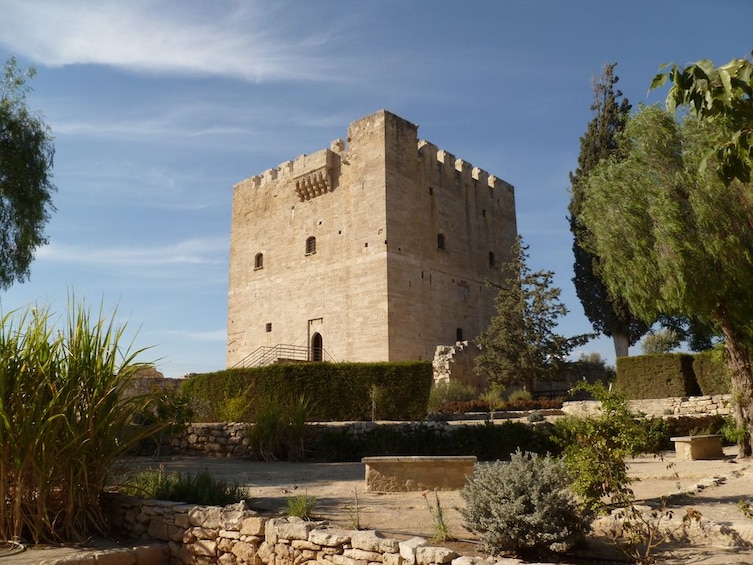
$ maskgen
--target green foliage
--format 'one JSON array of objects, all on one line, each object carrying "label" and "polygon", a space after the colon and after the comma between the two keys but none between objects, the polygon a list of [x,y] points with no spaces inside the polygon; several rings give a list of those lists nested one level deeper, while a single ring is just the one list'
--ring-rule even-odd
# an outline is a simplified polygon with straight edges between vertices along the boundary
[{"label": "green foliage", "polygon": [[519,238],[512,251],[513,261],[503,267],[510,277],[503,285],[497,285],[498,293],[495,299],[495,312],[488,328],[476,339],[483,352],[474,359],[474,370],[479,374],[484,375],[492,386],[505,387],[514,384],[523,384],[529,391],[535,380],[549,380],[555,377],[573,349],[589,340],[592,335],[583,335],[567,338],[555,332],[559,319],[567,314],[568,310],[559,299],[562,290],[552,287],[553,273],[549,271],[531,272],[527,265],[527,248]]},{"label": "green foliage", "polygon": [[[753,264],[750,253],[753,248],[753,230],[749,228],[753,210],[753,186],[732,178],[728,184],[698,164],[708,157],[709,150],[735,135],[726,120],[704,121],[688,117],[680,123],[662,109],[647,107],[631,118],[620,142],[626,154],[624,159],[601,164],[588,176],[588,194],[581,217],[592,233],[589,245],[601,257],[600,270],[611,291],[626,298],[632,310],[648,321],[660,314],[696,316],[699,321],[719,330],[723,336],[730,370],[738,423],[753,431],[753,325],[753,286],[740,283],[753,279]],[[749,441],[740,444],[741,456],[750,456],[753,450]]]},{"label": "green foliage", "polygon": [[429,492],[424,492],[422,495],[426,502],[434,527],[435,532],[433,538],[434,541],[443,542],[453,539],[450,533],[449,525],[446,522],[444,516],[444,510],[442,507],[437,489],[434,489],[434,496],[435,500],[433,503],[429,499]]},{"label": "green foliage", "polygon": [[219,420],[225,422],[239,422],[248,421],[251,417],[252,407],[250,406],[249,399],[245,396],[236,396],[227,399],[219,408]]},{"label": "green foliage", "polygon": [[489,411],[501,410],[505,408],[506,402],[503,396],[502,390],[498,387],[493,386],[483,393],[481,394],[480,399],[486,403]]},{"label": "green foliage", "polygon": [[471,386],[455,381],[450,380],[445,382],[434,383],[431,388],[428,405],[428,412],[433,413],[440,412],[442,407],[450,403],[457,402],[465,402],[474,400],[477,396],[476,392]]},{"label": "green foliage", "polygon": [[287,399],[303,394],[312,402],[310,418],[319,421],[369,421],[372,417],[372,392],[377,385],[379,392],[376,408],[376,418],[392,420],[419,420],[424,418],[433,379],[431,362],[399,362],[395,363],[316,363],[271,365],[266,367],[233,369],[191,376],[182,383],[182,391],[195,401],[194,410],[197,416],[205,421],[218,421],[228,400],[244,396],[251,407],[257,406],[260,399],[272,398]]},{"label": "green foliage", "polygon": [[513,454],[509,463],[478,464],[460,494],[466,505],[461,511],[466,529],[479,535],[487,551],[494,555],[509,551],[517,552],[542,549],[561,553],[567,551],[582,539],[588,525],[580,513],[577,502],[568,488],[569,477],[563,464],[555,459],[518,451]]},{"label": "green foliage", "polygon": [[723,345],[718,345],[711,349],[694,355],[693,364],[693,371],[700,388],[702,395],[710,395],[731,394],[731,380],[730,371],[725,363]]},{"label": "green foliage", "polygon": [[253,415],[254,423],[250,430],[250,444],[254,452],[265,461],[275,461],[279,460],[298,461],[304,458],[304,441],[306,433],[306,423],[312,406],[304,395],[299,395],[286,401],[282,401],[275,397],[261,399]]},{"label": "green foliage", "polygon": [[570,230],[573,234],[574,274],[573,282],[586,316],[592,324],[594,331],[613,337],[618,356],[626,355],[627,351],[620,351],[619,342],[625,348],[637,342],[648,329],[648,325],[632,314],[624,300],[608,291],[598,270],[599,257],[594,252],[586,248],[585,243],[590,237],[589,229],[579,220],[584,200],[587,196],[585,180],[592,169],[601,161],[610,158],[618,154],[617,136],[624,130],[631,108],[629,102],[615,86],[619,80],[614,71],[617,63],[606,64],[601,76],[592,82],[593,98],[591,109],[594,115],[580,141],[580,152],[578,158],[578,167],[575,172],[570,174],[571,196],[569,207]]},{"label": "green foliage", "polygon": [[753,519],[753,504],[750,500],[740,499],[737,505],[739,509],[746,519]]},{"label": "green foliage", "polygon": [[130,448],[138,443],[146,433],[159,431],[157,427],[140,428],[132,426],[132,415],[144,412],[150,397],[124,397],[131,377],[144,365],[135,360],[141,352],[123,343],[124,328],[115,327],[115,314],[108,320],[100,310],[95,318],[83,304],[75,305],[71,302],[66,323],[57,329],[47,308],[33,308],[6,314],[0,322],[0,539],[40,541],[77,541],[103,529],[106,522],[100,504],[100,495],[109,483],[112,465]]},{"label": "green foliage", "polygon": [[30,90],[25,82],[36,74],[33,68],[23,72],[18,69],[15,59],[11,58],[5,63],[3,75],[0,79],[0,289],[8,288],[15,281],[23,282],[28,279],[30,266],[37,248],[48,243],[43,231],[54,209],[50,196],[56,189],[52,182],[54,147],[50,130],[41,117],[27,109],[26,94]]},{"label": "green foliage", "polygon": [[641,343],[641,350],[644,355],[666,354],[680,347],[681,343],[680,337],[675,330],[668,328],[661,328],[657,330],[649,332],[643,339]]},{"label": "green foliage", "polygon": [[313,512],[316,505],[316,501],[315,497],[305,494],[287,498],[287,515],[300,518],[304,520],[314,520]]},{"label": "green foliage", "polygon": [[508,402],[513,404],[519,401],[527,401],[532,399],[532,395],[529,391],[522,389],[517,389],[510,393],[508,397]]},{"label": "green foliage", "polygon": [[171,472],[166,472],[161,466],[158,470],[151,469],[135,473],[129,476],[119,487],[120,492],[132,496],[148,499],[162,500],[204,505],[224,506],[244,500],[246,496],[245,489],[237,484],[230,485],[225,481],[214,479],[209,472],[205,470],[195,474],[190,474]]},{"label": "green foliage", "polygon": [[663,354],[659,355],[650,355],[623,357],[617,359],[617,377],[614,382],[615,388],[619,393],[630,399],[641,399],[692,396],[699,396],[700,390],[693,369],[694,356],[689,354]]},{"label": "green foliage", "polygon": [[732,417],[726,416],[723,421],[720,431],[726,441],[732,443],[739,444],[744,439],[746,439],[747,434],[747,430],[744,426],[739,426]]},{"label": "green foliage", "polygon": [[730,133],[708,148],[708,153],[700,163],[701,170],[705,169],[710,158],[715,158],[718,175],[727,185],[736,179],[749,185],[751,179],[751,169],[753,165],[753,73],[753,63],[746,59],[735,59],[716,68],[711,60],[703,59],[681,68],[675,64],[661,66],[660,70],[651,83],[651,89],[660,88],[669,79],[673,84],[667,96],[666,103],[667,110],[673,113],[678,106],[688,106],[693,114],[705,120],[725,121],[730,124]]},{"label": "green foliage", "polygon": [[178,391],[172,389],[158,390],[153,390],[143,411],[133,415],[133,423],[152,429],[156,430],[142,441],[142,451],[146,449],[147,445],[152,446],[155,455],[159,455],[164,436],[170,436],[181,432],[192,419],[193,415],[190,400]]},{"label": "green foliage", "polygon": [[666,429],[659,419],[656,424],[648,424],[636,418],[629,410],[626,399],[617,393],[609,391],[601,384],[579,383],[576,388],[585,390],[601,403],[599,414],[593,417],[567,417],[556,421],[553,440],[563,449],[563,459],[572,479],[571,488],[579,496],[583,509],[589,514],[602,512],[609,502],[624,506],[632,502],[633,497],[625,459],[643,453],[656,453],[663,443]]},{"label": "green foliage", "polygon": [[534,428],[523,423],[507,421],[500,423],[487,421],[476,425],[459,427],[450,434],[437,434],[433,428],[423,423],[399,427],[378,427],[355,436],[342,431],[327,431],[318,436],[316,442],[311,445],[311,457],[318,460],[331,461],[358,461],[365,456],[408,455],[474,455],[481,461],[509,459],[511,453],[520,448],[539,453],[555,453],[559,451],[546,432],[546,428]]}]

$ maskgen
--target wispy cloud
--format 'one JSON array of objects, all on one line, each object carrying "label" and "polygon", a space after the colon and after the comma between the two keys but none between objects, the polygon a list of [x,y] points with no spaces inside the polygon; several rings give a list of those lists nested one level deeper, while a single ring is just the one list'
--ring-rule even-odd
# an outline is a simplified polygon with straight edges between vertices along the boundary
[{"label": "wispy cloud", "polygon": [[60,1],[56,0],[0,0],[3,24],[0,28],[0,42],[14,52],[22,54],[43,65],[54,67],[76,64],[98,64],[138,71],[192,75],[230,76],[253,82],[270,80],[334,78],[332,64],[323,51],[329,41],[329,35],[299,26],[294,30],[285,26],[290,17],[275,17],[275,8],[263,8],[256,2],[204,2],[196,1],[166,2],[103,0]]},{"label": "wispy cloud", "polygon": [[39,249],[36,255],[37,260],[80,265],[117,266],[136,268],[159,267],[181,265],[202,265],[213,266],[226,264],[228,244],[223,238],[204,238],[184,240],[170,245],[133,247],[103,247],[99,242],[93,241],[91,246],[52,243]]}]

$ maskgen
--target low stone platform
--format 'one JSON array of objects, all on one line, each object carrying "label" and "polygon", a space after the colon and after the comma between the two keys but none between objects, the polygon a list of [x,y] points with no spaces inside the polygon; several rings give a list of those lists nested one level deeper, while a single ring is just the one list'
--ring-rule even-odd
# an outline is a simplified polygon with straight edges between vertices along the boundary
[{"label": "low stone platform", "polygon": [[722,447],[722,436],[717,434],[710,435],[697,435],[673,437],[671,439],[675,445],[676,456],[678,460],[703,460],[724,459],[724,453]]},{"label": "low stone platform", "polygon": [[457,490],[462,489],[466,482],[466,477],[472,475],[477,458],[473,456],[383,456],[379,457],[366,457],[361,460],[365,467],[365,473],[366,491],[371,492],[403,492],[429,490]]}]

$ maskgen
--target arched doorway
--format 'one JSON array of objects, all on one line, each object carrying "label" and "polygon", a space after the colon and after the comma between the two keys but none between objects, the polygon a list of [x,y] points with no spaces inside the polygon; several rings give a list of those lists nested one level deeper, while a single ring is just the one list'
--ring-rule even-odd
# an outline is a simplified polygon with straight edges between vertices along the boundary
[{"label": "arched doorway", "polygon": [[317,332],[312,335],[311,340],[311,344],[310,359],[313,361],[323,361],[323,340],[321,335]]}]

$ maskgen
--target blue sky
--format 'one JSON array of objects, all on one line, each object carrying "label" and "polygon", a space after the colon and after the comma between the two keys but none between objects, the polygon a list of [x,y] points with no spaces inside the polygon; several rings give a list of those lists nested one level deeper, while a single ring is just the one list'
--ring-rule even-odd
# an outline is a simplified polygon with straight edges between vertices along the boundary
[{"label": "blue sky", "polygon": [[[519,231],[530,246],[531,268],[552,270],[570,313],[559,328],[566,335],[591,331],[572,285],[571,235],[566,220],[570,171],[576,168],[580,137],[591,117],[591,80],[607,63],[616,61],[622,91],[632,104],[662,102],[666,91],[646,95],[651,80],[662,62],[686,63],[708,57],[718,64],[750,54],[753,5],[749,0],[638,0],[626,1],[496,0],[457,2],[434,0],[286,1],[0,0],[0,62],[14,54],[22,68],[32,64],[38,71],[28,103],[42,113],[55,138],[54,203],[57,208],[46,230],[50,244],[38,250],[29,281],[0,294],[2,311],[43,303],[63,316],[71,293],[96,309],[100,303],[126,324],[136,347],[151,347],[142,357],[170,377],[225,367],[228,264],[232,184],[304,153],[313,153],[346,134],[348,123],[383,107],[419,125],[419,136],[515,185]],[[580,350],[599,353],[613,363],[612,341],[601,337]]]}]

